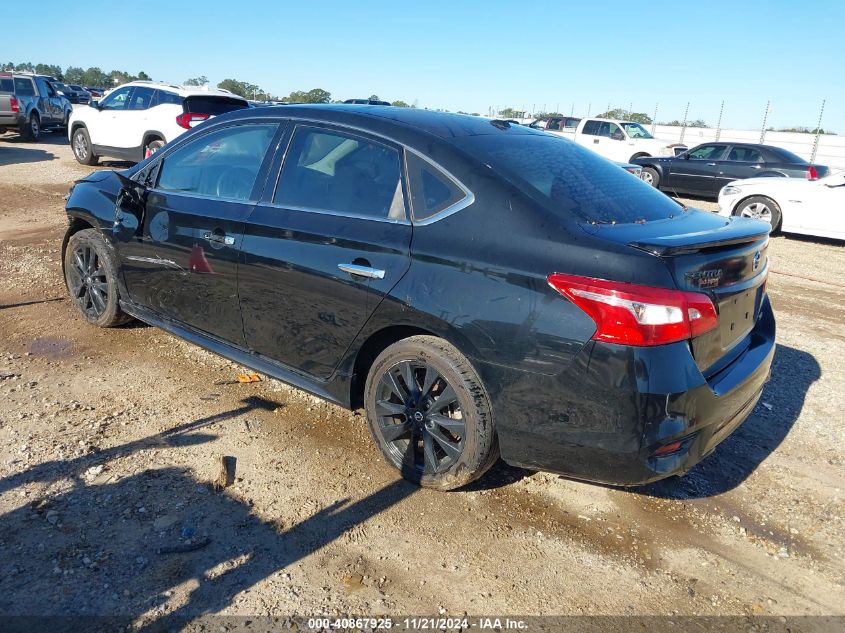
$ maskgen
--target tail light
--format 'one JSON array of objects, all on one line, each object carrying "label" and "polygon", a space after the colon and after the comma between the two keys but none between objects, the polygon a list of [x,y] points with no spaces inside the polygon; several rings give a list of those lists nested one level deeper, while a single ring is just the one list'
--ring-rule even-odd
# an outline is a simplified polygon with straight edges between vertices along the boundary
[{"label": "tail light", "polygon": [[546,278],[552,287],[570,300],[595,321],[597,328],[592,338],[601,341],[634,346],[655,346],[693,338],[717,327],[718,319],[715,308],[710,298],[706,294],[667,289],[564,274],[554,273]]},{"label": "tail light", "polygon": [[814,165],[810,165],[807,170],[806,176],[808,180],[817,180],[819,176],[818,175],[818,171]]},{"label": "tail light", "polygon": [[14,113],[19,113],[20,111],[20,105],[16,97],[12,96],[11,98],[10,96],[10,103],[11,111]]},{"label": "tail light", "polygon": [[179,126],[186,129],[190,129],[203,121],[207,120],[210,116],[208,114],[194,113],[184,113],[176,117],[176,121]]}]

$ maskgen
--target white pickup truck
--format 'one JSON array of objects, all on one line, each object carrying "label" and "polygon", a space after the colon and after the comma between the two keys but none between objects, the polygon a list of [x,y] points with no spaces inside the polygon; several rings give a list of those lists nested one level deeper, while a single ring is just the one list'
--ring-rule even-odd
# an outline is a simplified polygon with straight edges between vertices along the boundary
[{"label": "white pickup truck", "polygon": [[530,124],[531,127],[568,138],[610,160],[627,163],[635,158],[651,156],[675,156],[686,150],[686,145],[654,138],[641,124],[630,121],[595,118],[581,119],[575,126],[575,120],[567,116],[565,123],[559,119],[539,120]]}]

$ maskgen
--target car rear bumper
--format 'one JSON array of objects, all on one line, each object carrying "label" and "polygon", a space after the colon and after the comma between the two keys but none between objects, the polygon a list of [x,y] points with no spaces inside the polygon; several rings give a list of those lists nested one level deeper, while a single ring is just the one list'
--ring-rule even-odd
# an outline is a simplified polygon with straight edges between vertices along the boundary
[{"label": "car rear bumper", "polygon": [[[503,459],[510,464],[563,474],[575,478],[617,485],[638,485],[686,472],[710,453],[748,417],[757,402],[768,379],[775,350],[775,322],[767,297],[757,324],[746,340],[746,350],[728,367],[706,380],[696,365],[686,341],[658,347],[630,347],[594,342],[587,344],[566,371],[552,377],[478,363],[479,371],[493,398],[494,417]],[[655,456],[655,451],[680,441],[680,447],[667,455]]]},{"label": "car rear bumper", "polygon": [[0,115],[0,127],[17,127],[25,122],[25,115],[20,113],[4,113]]}]

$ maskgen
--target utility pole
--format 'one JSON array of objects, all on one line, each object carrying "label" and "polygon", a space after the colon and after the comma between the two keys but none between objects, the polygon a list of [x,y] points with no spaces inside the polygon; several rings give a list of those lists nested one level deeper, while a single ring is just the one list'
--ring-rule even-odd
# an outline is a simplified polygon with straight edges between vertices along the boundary
[{"label": "utility pole", "polygon": [[687,124],[687,120],[689,107],[689,101],[686,106],[682,128],[679,143],[683,143],[684,138]]},{"label": "utility pole", "polygon": [[586,116],[589,117],[591,112],[591,102],[589,102],[588,105]]},{"label": "utility pole", "polygon": [[815,162],[815,160],[818,148],[821,132],[821,124],[826,100],[823,99],[821,106],[817,127],[815,131],[816,132],[812,151],[810,159],[811,163]]},{"label": "utility pole", "polygon": [[658,103],[656,103],[655,106],[653,119],[651,131],[652,136],[654,136],[656,127],[657,114],[658,110]]},{"label": "utility pole", "polygon": [[719,142],[721,131],[721,125],[723,114],[725,102],[724,103],[724,99],[721,104],[719,117],[717,125],[715,140]]},{"label": "utility pole", "polygon": [[770,110],[770,101],[767,101],[766,107],[761,128],[761,133],[759,143],[763,145],[766,131],[767,118]]}]

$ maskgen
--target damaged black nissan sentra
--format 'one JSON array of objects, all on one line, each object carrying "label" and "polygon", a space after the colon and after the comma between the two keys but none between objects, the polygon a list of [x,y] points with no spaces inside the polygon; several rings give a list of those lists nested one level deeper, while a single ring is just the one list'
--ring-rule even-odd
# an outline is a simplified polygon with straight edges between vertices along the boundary
[{"label": "damaged black nissan sentra", "polygon": [[74,184],[67,203],[69,226],[62,247],[65,278],[77,309],[93,325],[115,326],[133,317],[345,407],[365,409],[370,430],[384,457],[406,477],[425,486],[450,490],[476,479],[501,456],[508,463],[595,481],[632,486],[686,471],[709,453],[750,414],[768,377],[775,346],[775,322],[766,290],[768,224],[688,209],[606,160],[564,139],[505,121],[376,105],[259,107],[227,114],[200,125],[143,162],[122,172],[98,171]]}]

